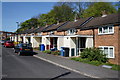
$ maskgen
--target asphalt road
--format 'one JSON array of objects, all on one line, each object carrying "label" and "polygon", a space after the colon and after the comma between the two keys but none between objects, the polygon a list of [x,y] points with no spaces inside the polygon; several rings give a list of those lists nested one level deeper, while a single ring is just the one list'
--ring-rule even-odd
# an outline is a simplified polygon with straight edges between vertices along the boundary
[{"label": "asphalt road", "polygon": [[19,56],[15,53],[14,53],[12,48],[4,48],[3,46],[2,51],[2,78],[48,78],[52,79],[63,78],[90,78],[88,77],[87,77],[81,74],[76,73],[71,71],[57,66],[52,64],[39,59],[32,56]]}]

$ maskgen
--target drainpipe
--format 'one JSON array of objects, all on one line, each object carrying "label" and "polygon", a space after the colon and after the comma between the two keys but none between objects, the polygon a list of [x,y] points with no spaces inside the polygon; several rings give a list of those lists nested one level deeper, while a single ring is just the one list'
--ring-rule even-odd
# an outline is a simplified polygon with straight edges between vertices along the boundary
[{"label": "drainpipe", "polygon": [[65,30],[64,32],[64,37],[65,35]]},{"label": "drainpipe", "polygon": [[92,29],[93,35],[93,47],[95,47],[95,34],[94,29]]}]

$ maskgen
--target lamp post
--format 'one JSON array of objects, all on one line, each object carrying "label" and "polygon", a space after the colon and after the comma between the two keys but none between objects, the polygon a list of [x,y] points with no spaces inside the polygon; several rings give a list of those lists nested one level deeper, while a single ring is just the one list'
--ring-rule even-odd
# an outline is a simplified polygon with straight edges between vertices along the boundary
[{"label": "lamp post", "polygon": [[[17,31],[19,27],[19,22],[15,22],[17,23]],[[18,31],[17,33],[17,46],[18,44]]]}]

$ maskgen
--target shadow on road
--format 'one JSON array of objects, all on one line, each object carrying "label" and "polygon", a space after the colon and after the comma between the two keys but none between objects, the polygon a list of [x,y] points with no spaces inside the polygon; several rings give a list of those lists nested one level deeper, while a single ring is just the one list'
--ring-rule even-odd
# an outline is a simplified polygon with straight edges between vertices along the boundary
[{"label": "shadow on road", "polygon": [[50,79],[51,80],[55,80],[63,76],[65,76],[69,74],[71,74],[71,72],[67,72],[65,73],[60,75]]},{"label": "shadow on road", "polygon": [[25,54],[20,56],[31,56],[39,54],[35,52],[30,53],[32,54]]}]

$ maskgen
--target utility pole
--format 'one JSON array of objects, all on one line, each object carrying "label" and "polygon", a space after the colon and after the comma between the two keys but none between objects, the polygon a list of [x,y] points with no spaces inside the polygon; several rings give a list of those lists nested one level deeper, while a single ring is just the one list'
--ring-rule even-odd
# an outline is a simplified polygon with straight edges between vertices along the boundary
[{"label": "utility pole", "polygon": [[[19,22],[15,22],[17,23],[17,31],[19,27]],[[18,44],[18,32],[16,33],[17,35],[17,46]]]}]

